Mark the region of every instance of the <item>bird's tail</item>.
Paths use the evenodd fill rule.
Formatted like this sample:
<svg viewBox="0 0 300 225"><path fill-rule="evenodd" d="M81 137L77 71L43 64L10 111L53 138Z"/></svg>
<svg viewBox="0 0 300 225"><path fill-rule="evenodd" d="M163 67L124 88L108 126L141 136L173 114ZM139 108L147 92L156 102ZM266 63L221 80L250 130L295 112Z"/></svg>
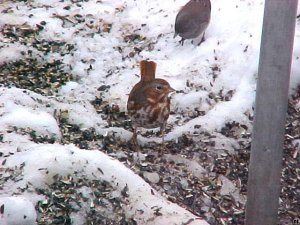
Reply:
<svg viewBox="0 0 300 225"><path fill-rule="evenodd" d="M152 61L143 60L140 62L140 66L141 80L143 82L147 82L151 81L155 79L156 65L156 63Z"/></svg>

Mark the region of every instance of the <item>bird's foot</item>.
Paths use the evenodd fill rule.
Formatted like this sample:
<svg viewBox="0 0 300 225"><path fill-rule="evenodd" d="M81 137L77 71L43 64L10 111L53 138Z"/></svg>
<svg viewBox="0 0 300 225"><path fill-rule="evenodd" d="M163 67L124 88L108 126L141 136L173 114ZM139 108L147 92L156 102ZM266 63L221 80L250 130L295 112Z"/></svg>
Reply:
<svg viewBox="0 0 300 225"><path fill-rule="evenodd" d="M163 156L166 150L166 144L165 143L161 143L158 150L158 155L159 157Z"/></svg>
<svg viewBox="0 0 300 225"><path fill-rule="evenodd" d="M185 39L183 38L178 42L183 46Z"/></svg>
<svg viewBox="0 0 300 225"><path fill-rule="evenodd" d="M141 149L138 143L137 138L134 134L133 136L128 142L130 148L138 152L141 150Z"/></svg>

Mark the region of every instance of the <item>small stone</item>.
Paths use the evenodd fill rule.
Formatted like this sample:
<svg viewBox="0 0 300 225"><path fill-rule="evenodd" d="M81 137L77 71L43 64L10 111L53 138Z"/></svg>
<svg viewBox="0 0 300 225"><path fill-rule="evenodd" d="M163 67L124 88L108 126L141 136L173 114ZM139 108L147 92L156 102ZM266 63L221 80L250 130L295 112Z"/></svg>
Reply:
<svg viewBox="0 0 300 225"><path fill-rule="evenodd" d="M185 179L181 179L180 183L182 188L185 189L187 189L189 186L188 181Z"/></svg>
<svg viewBox="0 0 300 225"><path fill-rule="evenodd" d="M159 175L157 174L159 173L153 172L144 172L143 175L143 177L151 183L158 183L160 179Z"/></svg>
<svg viewBox="0 0 300 225"><path fill-rule="evenodd" d="M165 184L164 186L163 184L163 189L166 191L170 190L172 188L169 184Z"/></svg>
<svg viewBox="0 0 300 225"><path fill-rule="evenodd" d="M224 176L220 175L219 178L219 182L220 180L222 187L221 185L220 195L229 195L233 193L236 189L236 188L232 182L227 178Z"/></svg>

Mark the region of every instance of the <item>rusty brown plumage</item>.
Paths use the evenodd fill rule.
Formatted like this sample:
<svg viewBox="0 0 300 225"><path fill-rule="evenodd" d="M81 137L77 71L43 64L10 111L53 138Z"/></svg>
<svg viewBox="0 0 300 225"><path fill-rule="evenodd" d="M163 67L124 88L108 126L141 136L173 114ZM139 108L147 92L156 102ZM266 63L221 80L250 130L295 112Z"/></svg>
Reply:
<svg viewBox="0 0 300 225"><path fill-rule="evenodd" d="M156 65L156 63L152 61L150 61L142 60L141 62L140 60L140 65L141 81L144 82L149 82L155 79Z"/></svg>
<svg viewBox="0 0 300 225"><path fill-rule="evenodd" d="M175 91L169 84L166 80L157 78L155 78L156 62L143 60L140 63L141 80L133 87L129 95L127 106L128 114L131 119L134 130L132 141L134 145L137 145L137 128L141 127L149 129L156 128L160 128L161 132L163 132L165 128L166 122L169 116L170 110L170 102L169 93Z"/></svg>

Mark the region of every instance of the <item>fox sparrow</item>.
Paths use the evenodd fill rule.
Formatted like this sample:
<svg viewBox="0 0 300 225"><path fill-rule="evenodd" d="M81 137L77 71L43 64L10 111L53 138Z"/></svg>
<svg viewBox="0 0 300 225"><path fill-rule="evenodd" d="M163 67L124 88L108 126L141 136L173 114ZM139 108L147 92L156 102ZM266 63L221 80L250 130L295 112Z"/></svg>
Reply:
<svg viewBox="0 0 300 225"><path fill-rule="evenodd" d="M140 63L141 80L134 86L129 95L127 106L128 114L131 119L134 131L131 141L137 146L137 128L139 127L148 128L146 129L160 128L161 133L163 133L165 128L166 122L169 116L170 110L170 102L169 93L176 91L168 84L167 80L155 78L156 62L143 60Z"/></svg>
<svg viewBox="0 0 300 225"><path fill-rule="evenodd" d="M184 39L191 39L202 38L198 45L204 41L204 37L205 31L208 26L210 21L211 11L211 5L210 0L190 0L187 4L183 6L176 16L175 25L175 30L174 39L178 34L182 38L180 42L183 46Z"/></svg>

